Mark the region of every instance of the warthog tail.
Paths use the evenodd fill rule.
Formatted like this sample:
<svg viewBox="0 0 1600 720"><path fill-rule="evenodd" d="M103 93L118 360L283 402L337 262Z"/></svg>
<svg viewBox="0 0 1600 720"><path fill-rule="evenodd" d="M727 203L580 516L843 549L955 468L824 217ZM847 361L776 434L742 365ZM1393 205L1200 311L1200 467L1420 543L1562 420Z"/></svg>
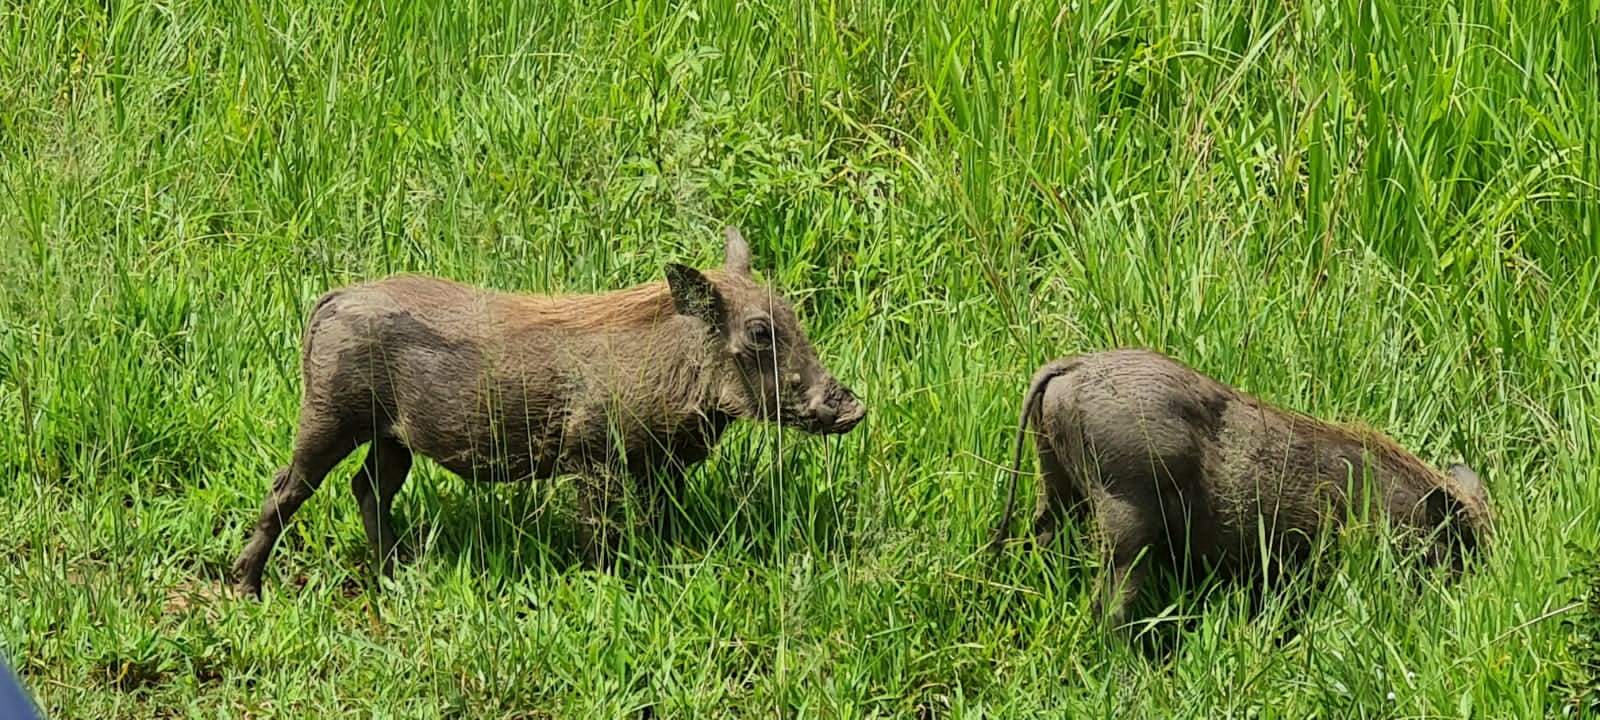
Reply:
<svg viewBox="0 0 1600 720"><path fill-rule="evenodd" d="M1024 396L1015 438L1013 462L1011 466L1009 487L1003 514L991 534L990 551L999 553L1008 539L1014 512L1017 486L1021 473L1022 454L1030 421L1037 415L1044 391L1049 382L1070 370L1076 364L1066 359L1060 359L1044 365L1035 373Z"/></svg>

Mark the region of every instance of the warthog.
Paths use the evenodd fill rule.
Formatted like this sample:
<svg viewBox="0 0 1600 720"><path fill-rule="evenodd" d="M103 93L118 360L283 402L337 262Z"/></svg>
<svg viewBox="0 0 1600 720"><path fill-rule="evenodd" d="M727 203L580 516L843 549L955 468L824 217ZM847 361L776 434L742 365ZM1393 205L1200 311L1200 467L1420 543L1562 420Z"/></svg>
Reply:
<svg viewBox="0 0 1600 720"><path fill-rule="evenodd" d="M1338 426L1269 405L1161 354L1134 348L1063 357L1038 369L1023 399L1008 499L991 544L998 551L1009 533L1025 435L1032 422L1041 475L1033 523L1036 548L1050 545L1066 513L1081 524L1091 509L1097 520L1105 567L1091 607L1094 615L1114 625L1124 616L1144 581L1150 561L1181 569L1202 564L1229 575L1262 565L1281 571L1309 560L1318 534L1365 510L1383 514L1391 526L1423 541L1424 560L1460 564L1464 553L1489 542L1491 517L1484 488L1470 468L1457 464L1441 475L1376 430Z"/></svg>
<svg viewBox="0 0 1600 720"><path fill-rule="evenodd" d="M749 248L735 227L726 231L725 269L701 271L675 263L666 266L666 281L595 295L531 296L478 289L438 278L401 275L330 291L312 309L302 345L303 396L291 464L277 471L250 540L233 567L240 593L259 596L263 569L286 523L338 462L363 443L370 443L363 468L351 481L369 542L386 575L391 573L396 541L390 522L390 506L418 454L469 480L509 481L579 475L579 537L587 567L608 567L613 556L624 481L646 490L658 510L666 494L681 495L685 469L704 459L733 419L764 419L819 434L846 433L866 415L861 401L822 366L789 304L751 276Z"/></svg>

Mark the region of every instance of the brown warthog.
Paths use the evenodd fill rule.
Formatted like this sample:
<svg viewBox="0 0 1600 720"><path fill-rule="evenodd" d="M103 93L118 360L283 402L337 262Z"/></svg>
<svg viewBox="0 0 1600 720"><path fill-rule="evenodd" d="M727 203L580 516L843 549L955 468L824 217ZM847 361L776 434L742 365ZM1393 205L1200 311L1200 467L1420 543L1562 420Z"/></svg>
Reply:
<svg viewBox="0 0 1600 720"><path fill-rule="evenodd" d="M1032 422L1042 478L1033 520L1035 546L1049 546L1066 513L1081 524L1091 509L1098 523L1105 568L1094 596L1093 614L1115 625L1140 590L1150 562L1169 564L1177 570L1200 564L1234 575L1264 560L1279 571L1305 562L1315 549L1317 534L1365 511L1378 511L1396 529L1423 540L1426 561L1459 564L1465 553L1489 542L1491 517L1483 485L1466 465L1451 465L1449 475L1440 474L1375 430L1338 426L1269 405L1163 355L1146 350L1122 349L1064 357L1039 368L1025 394L1017 435L1010 489L1003 517L994 532L993 548L1001 547L1009 533L1025 435Z"/></svg>
<svg viewBox="0 0 1600 720"><path fill-rule="evenodd" d="M849 432L866 414L859 399L822 366L788 302L752 279L749 248L735 227L727 228L725 269L701 271L675 263L666 266L666 280L596 295L532 296L489 291L430 277L401 275L330 291L311 310L302 348L303 397L291 463L276 473L250 540L233 567L240 593L259 595L263 569L286 523L341 458L370 441L363 469L351 480L368 539L385 575L391 573L396 539L390 524L390 507L417 453L469 480L515 481L571 474L580 476L579 525L586 566L605 567L612 561L624 482L632 481L660 506L664 496L681 494L684 470L702 460L735 418L763 419L821 434Z"/></svg>

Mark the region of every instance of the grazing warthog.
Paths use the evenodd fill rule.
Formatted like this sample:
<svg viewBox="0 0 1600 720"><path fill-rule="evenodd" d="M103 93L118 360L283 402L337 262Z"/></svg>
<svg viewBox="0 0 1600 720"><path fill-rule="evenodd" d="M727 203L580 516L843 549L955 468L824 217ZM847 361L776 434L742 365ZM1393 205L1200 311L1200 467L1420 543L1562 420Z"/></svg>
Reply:
<svg viewBox="0 0 1600 720"><path fill-rule="evenodd" d="M303 395L292 461L276 473L253 533L233 568L241 594L259 595L263 569L286 523L337 463L361 444L370 442L363 469L351 480L369 541L385 574L391 573L396 539L390 523L390 506L418 454L469 480L510 481L578 474L580 540L588 567L608 567L614 554L624 481L637 483L653 499L659 516L664 496L681 494L685 469L703 460L733 419L762 419L820 434L849 432L866 414L861 401L822 366L789 303L752 279L748 246L735 227L728 227L724 270L701 271L675 263L666 266L666 281L595 295L532 296L489 291L430 277L401 275L330 291L311 310L302 348Z"/></svg>
<svg viewBox="0 0 1600 720"><path fill-rule="evenodd" d="M1448 475L1440 474L1375 430L1339 426L1278 408L1206 376L1177 361L1149 350L1123 349L1063 357L1038 369L1024 397L1008 499L991 547L999 550L1009 533L1025 435L1031 422L1042 476L1033 521L1035 546L1049 546L1066 513L1081 523L1091 509L1097 520L1105 566L1093 604L1093 613L1113 625L1123 618L1154 561L1180 569L1202 563L1227 574L1263 566L1282 570L1306 562L1315 549L1317 534L1365 511L1378 511L1396 529L1423 540L1424 560L1459 565L1465 553L1489 542L1491 517L1484 488L1470 468L1453 464Z"/></svg>

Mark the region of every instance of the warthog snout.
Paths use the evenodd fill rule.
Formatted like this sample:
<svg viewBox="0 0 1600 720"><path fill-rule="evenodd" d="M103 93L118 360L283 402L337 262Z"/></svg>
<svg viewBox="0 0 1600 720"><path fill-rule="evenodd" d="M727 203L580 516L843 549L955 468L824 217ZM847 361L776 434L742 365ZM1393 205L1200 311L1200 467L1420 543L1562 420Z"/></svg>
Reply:
<svg viewBox="0 0 1600 720"><path fill-rule="evenodd" d="M840 434L848 432L865 417L866 408L852 391L835 380L830 379L819 391L813 393L801 415L801 420L807 431L818 434Z"/></svg>

